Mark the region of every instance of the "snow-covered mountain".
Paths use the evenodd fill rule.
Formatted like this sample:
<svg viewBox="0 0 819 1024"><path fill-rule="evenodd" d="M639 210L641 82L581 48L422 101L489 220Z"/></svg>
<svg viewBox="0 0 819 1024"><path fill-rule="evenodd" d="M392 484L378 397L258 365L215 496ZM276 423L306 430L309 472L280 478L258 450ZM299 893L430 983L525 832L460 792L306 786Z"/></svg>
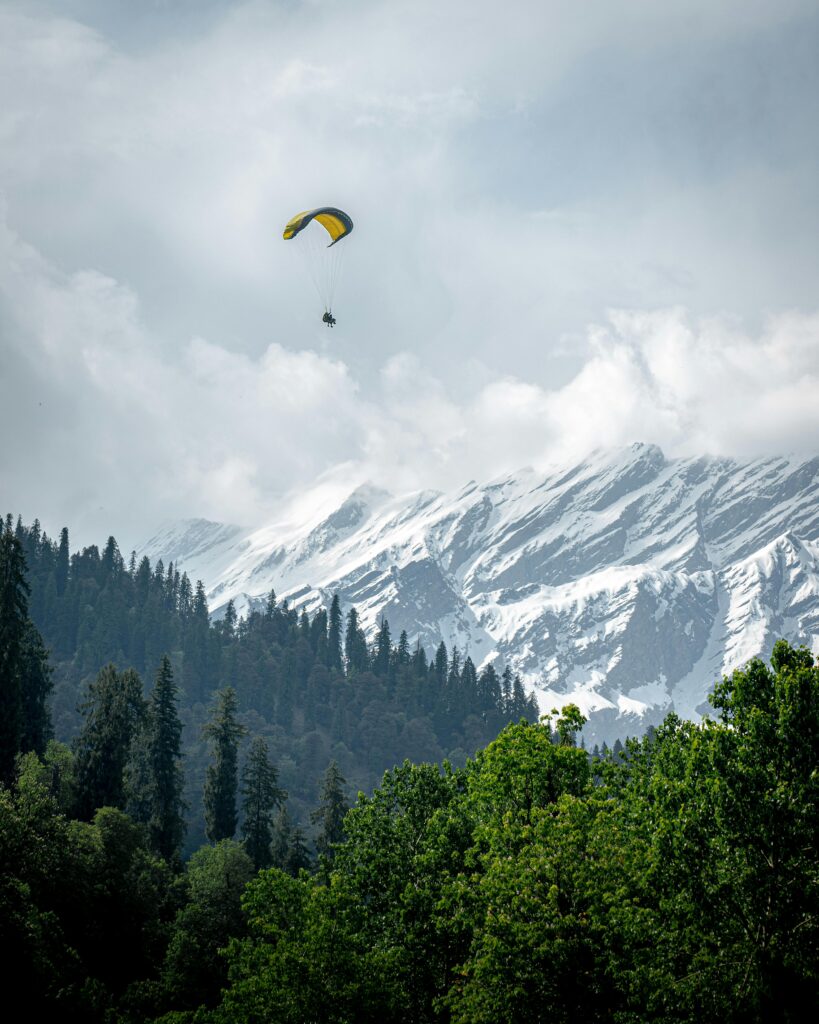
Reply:
<svg viewBox="0 0 819 1024"><path fill-rule="evenodd" d="M538 693L543 710L574 701L591 717L584 733L590 743L638 733L673 709L686 718L702 712L714 680L756 655L767 656L779 635L819 650L819 459L773 458L744 461L709 457L668 460L656 446L635 445L625 450L599 451L581 463L538 472L529 469L482 485L474 482L453 493L425 491L397 497L372 487L358 487L344 500L253 531L194 519L177 523L153 537L142 549L153 561L160 557L204 581L215 614L232 598L240 613L272 590L312 610L338 593L345 606L355 605L370 629L385 614L395 637L402 628L431 650L442 639L469 652L478 666L490 658L512 665Z"/></svg>

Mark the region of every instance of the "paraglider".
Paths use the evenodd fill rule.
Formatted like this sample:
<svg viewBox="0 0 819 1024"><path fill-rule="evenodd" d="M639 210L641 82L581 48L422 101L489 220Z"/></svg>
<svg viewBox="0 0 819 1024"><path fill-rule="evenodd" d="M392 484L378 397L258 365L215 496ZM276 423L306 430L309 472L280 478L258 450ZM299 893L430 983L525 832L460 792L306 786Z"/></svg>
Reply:
<svg viewBox="0 0 819 1024"><path fill-rule="evenodd" d="M334 207L323 207L297 214L286 224L283 234L285 240L296 240L297 249L303 254L310 275L324 305L323 323L332 328L337 323L332 311L334 295L340 273L344 248L336 245L353 231L353 223L348 214Z"/></svg>

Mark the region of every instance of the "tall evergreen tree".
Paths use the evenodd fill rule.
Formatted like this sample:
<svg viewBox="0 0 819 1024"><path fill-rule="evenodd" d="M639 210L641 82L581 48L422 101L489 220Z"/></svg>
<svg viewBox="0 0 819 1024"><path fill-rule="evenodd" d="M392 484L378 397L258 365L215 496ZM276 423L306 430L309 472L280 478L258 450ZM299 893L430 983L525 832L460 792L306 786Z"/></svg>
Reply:
<svg viewBox="0 0 819 1024"><path fill-rule="evenodd" d="M138 752L147 757L147 770L135 770L134 777L148 782L149 792L137 795L149 814L147 823L153 847L168 863L176 862L185 831L183 815L184 803L182 795L183 777L180 763L182 726L177 709L178 689L174 683L172 667L168 657L163 655L150 699L147 733L144 743L138 745Z"/></svg>
<svg viewBox="0 0 819 1024"><path fill-rule="evenodd" d="M235 689L227 687L217 693L209 721L204 728L203 735L209 739L214 760L207 768L204 796L206 833L210 842L233 838L237 824L238 744L247 731L237 720L237 699Z"/></svg>
<svg viewBox="0 0 819 1024"><path fill-rule="evenodd" d="M70 559L69 546L69 536L68 529L64 527L61 531L55 571L56 584L58 596L62 596L66 588L68 580Z"/></svg>
<svg viewBox="0 0 819 1024"><path fill-rule="evenodd" d="M295 877L301 869L309 869L311 862L303 830L293 825L289 816L286 806L282 805L275 823L273 839L271 846L272 864L282 870Z"/></svg>
<svg viewBox="0 0 819 1024"><path fill-rule="evenodd" d="M335 845L343 840L343 821L349 807L345 797L344 788L347 783L334 759L326 770L321 787L319 807L312 813L311 819L319 828L316 843L317 852L329 861L333 858Z"/></svg>
<svg viewBox="0 0 819 1024"><path fill-rule="evenodd" d="M513 701L513 676L511 668L508 664L504 669L501 678L501 708L504 715L512 718L514 714Z"/></svg>
<svg viewBox="0 0 819 1024"><path fill-rule="evenodd" d="M373 648L372 664L373 670L377 675L386 676L389 674L390 666L390 658L392 649L390 632L388 620L386 618L382 618Z"/></svg>
<svg viewBox="0 0 819 1024"><path fill-rule="evenodd" d="M422 645L419 638L416 643L416 647L412 657L412 664L415 675L420 679L426 678L428 666L426 651Z"/></svg>
<svg viewBox="0 0 819 1024"><path fill-rule="evenodd" d="M42 638L29 618L28 609L29 586L26 576L26 561L22 541L8 525L0 531L0 781L11 782L14 776L14 760L18 752L33 750L39 754L43 753L52 731L46 699L52 687L50 666Z"/></svg>
<svg viewBox="0 0 819 1024"><path fill-rule="evenodd" d="M10 784L14 777L14 764L16 755L20 751L23 732L23 666L25 639L28 626L28 601L29 588L26 579L26 564L22 545L7 520L6 526L0 534L0 781Z"/></svg>
<svg viewBox="0 0 819 1024"><path fill-rule="evenodd" d="M209 622L207 601L203 583L200 579L196 584L190 615L188 620L183 642L184 653L183 668L183 680L185 691L189 696L204 700L209 691L210 677L210 646L211 630Z"/></svg>
<svg viewBox="0 0 819 1024"><path fill-rule="evenodd" d="M289 848L284 869L295 878L301 870L311 870L312 860L304 831L299 825L291 829Z"/></svg>
<svg viewBox="0 0 819 1024"><path fill-rule="evenodd" d="M98 808L105 806L124 808L126 799L124 775L134 737L146 714L146 707L142 692L142 683L138 674L131 669L118 673L114 664L109 664L102 669L89 687L87 699L81 709L85 719L83 729L74 743L76 782L76 796L75 815L83 820L90 820Z"/></svg>
<svg viewBox="0 0 819 1024"><path fill-rule="evenodd" d="M471 657L468 654L465 659L461 676L461 688L463 707L464 712L478 707L478 684L477 673Z"/></svg>
<svg viewBox="0 0 819 1024"><path fill-rule="evenodd" d="M287 797L287 793L278 786L278 773L276 767L270 762L267 744L263 738L257 736L252 742L242 775L243 819L242 830L245 848L257 871L271 865L272 817L274 809L281 806Z"/></svg>
<svg viewBox="0 0 819 1024"><path fill-rule="evenodd" d="M494 666L490 663L482 670L478 679L478 693L481 709L485 711L495 711L501 708L501 694L500 681Z"/></svg>
<svg viewBox="0 0 819 1024"><path fill-rule="evenodd" d="M530 710L523 685L519 675L515 673L512 686L512 717L516 721L522 718L527 718Z"/></svg>
<svg viewBox="0 0 819 1024"><path fill-rule="evenodd" d="M222 622L222 627L225 635L232 638L235 634L238 618L233 600L232 599L228 602Z"/></svg>
<svg viewBox="0 0 819 1024"><path fill-rule="evenodd" d="M347 664L347 672L351 675L362 672L367 671L370 666L365 635L359 625L357 610L353 608L349 611L345 639L345 656Z"/></svg>
<svg viewBox="0 0 819 1024"><path fill-rule="evenodd" d="M444 687L446 682L448 665L448 653L444 641L441 641L436 651L434 662L435 673L437 678L440 689Z"/></svg>
<svg viewBox="0 0 819 1024"><path fill-rule="evenodd" d="M30 619L24 634L22 656L22 705L23 727L21 742L22 752L34 751L38 754L43 754L49 741L53 735L52 723L47 701L53 688L52 671L47 652L40 634Z"/></svg>
<svg viewBox="0 0 819 1024"><path fill-rule="evenodd" d="M334 594L331 604L329 614L327 661L328 667L332 669L342 669L342 616L338 594Z"/></svg>

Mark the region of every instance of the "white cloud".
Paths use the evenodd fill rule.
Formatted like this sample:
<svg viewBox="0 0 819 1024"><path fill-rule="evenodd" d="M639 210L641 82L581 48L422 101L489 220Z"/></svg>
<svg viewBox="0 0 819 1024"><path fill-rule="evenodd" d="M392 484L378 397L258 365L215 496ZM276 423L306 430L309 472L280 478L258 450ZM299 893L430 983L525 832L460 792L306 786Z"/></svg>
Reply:
<svg viewBox="0 0 819 1024"><path fill-rule="evenodd" d="M816 121L815 4L692 0L568 3L415 0L181 5L178 10L81 0L0 8L0 189L7 205L2 250L0 430L25 440L4 451L0 480L11 507L72 525L85 540L113 528L136 540L162 516L197 514L258 523L286 492L319 477L332 488L370 476L393 487L435 486L605 444L652 439L673 452L815 449L816 316L819 216ZM287 217L314 202L336 202L354 215L335 332L322 328L309 282L280 234Z"/></svg>
<svg viewBox="0 0 819 1024"><path fill-rule="evenodd" d="M786 314L772 319L759 337L752 337L724 319L695 322L681 309L612 313L608 325L590 329L588 360L565 384L550 389L508 375L477 382L458 395L409 352L385 360L379 386L365 398L350 368L341 359L312 351L291 352L272 342L258 357L234 351L213 340L193 338L179 352L161 344L142 319L136 296L127 288L93 271L64 275L6 229L0 247L5 336L15 341L7 350L0 415L1 436L17 440L5 445L4 490L7 501L24 498L28 516L50 510L56 526L69 521L84 539L113 527L133 542L161 519L192 514L256 525L272 515L290 493L322 479L337 492L367 479L392 488L449 487L473 477L484 480L503 471L586 453L591 448L641 440L658 442L670 454L812 451L819 445L819 315ZM30 396L21 418L34 429L21 436L20 395Z"/></svg>

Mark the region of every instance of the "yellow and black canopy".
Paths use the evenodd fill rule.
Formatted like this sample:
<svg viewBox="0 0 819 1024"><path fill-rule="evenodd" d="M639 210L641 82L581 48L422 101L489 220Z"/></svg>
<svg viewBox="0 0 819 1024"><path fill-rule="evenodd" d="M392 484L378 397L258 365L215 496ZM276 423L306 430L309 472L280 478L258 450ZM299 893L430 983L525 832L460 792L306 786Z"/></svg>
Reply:
<svg viewBox="0 0 819 1024"><path fill-rule="evenodd" d="M333 246L353 230L353 222L347 214L337 208L326 207L300 213L294 216L287 224L282 237L286 240L292 239L302 231L312 220L316 220L326 229L332 240L328 245Z"/></svg>

